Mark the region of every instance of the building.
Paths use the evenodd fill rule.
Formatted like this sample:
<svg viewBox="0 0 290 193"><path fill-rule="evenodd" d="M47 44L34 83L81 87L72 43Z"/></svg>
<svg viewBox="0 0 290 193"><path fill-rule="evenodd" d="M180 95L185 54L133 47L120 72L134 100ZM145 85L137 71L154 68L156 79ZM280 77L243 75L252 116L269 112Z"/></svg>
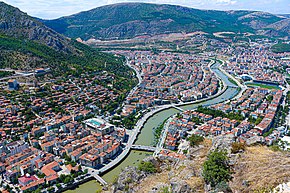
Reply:
<svg viewBox="0 0 290 193"><path fill-rule="evenodd" d="M85 127L91 129L100 133L103 135L105 135L114 131L115 128L114 125L111 124L106 122L106 121L99 118L91 118L93 119L89 119L82 122L85 124Z"/></svg>
<svg viewBox="0 0 290 193"><path fill-rule="evenodd" d="M39 180L34 176L31 176L27 174L28 175L25 175L21 177L18 178L19 185L21 186L25 186L31 183L32 182Z"/></svg>
<svg viewBox="0 0 290 193"><path fill-rule="evenodd" d="M16 82L18 81L14 79L10 79L9 81L8 79L8 89L11 90L18 90L19 86L18 82Z"/></svg>

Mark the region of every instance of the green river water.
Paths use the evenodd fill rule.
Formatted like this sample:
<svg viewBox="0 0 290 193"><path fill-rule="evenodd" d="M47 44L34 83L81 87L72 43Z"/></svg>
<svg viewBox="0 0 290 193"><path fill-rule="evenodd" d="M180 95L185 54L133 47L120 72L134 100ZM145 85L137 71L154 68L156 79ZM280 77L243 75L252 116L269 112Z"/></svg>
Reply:
<svg viewBox="0 0 290 193"><path fill-rule="evenodd" d="M152 145L154 138L154 134L152 129L163 123L164 120L173 115L179 112L177 109L171 108L160 112L148 119L141 131L135 144L148 145ZM238 89L231 86L236 86L229 81L227 76L224 74L217 68L219 64L214 64L211 69L229 86L225 92L221 95L213 99L208 100L201 103L182 106L181 108L185 110L189 110L197 108L200 105L207 106L219 103L228 100L232 98L238 94ZM130 166L135 166L143 159L147 156L152 155L152 153L141 151L134 151L136 150L130 152L126 159L125 159L117 166L113 169L106 173L107 174L102 175L103 179L109 183L112 183L115 179L125 167ZM79 186L77 189L65 191L65 193L95 193L102 188L96 180L92 180Z"/></svg>

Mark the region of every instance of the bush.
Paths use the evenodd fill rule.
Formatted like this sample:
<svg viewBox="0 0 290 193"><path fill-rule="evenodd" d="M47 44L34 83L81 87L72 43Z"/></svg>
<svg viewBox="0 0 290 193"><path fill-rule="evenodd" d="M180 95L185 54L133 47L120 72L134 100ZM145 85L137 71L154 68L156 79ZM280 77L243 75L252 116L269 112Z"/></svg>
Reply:
<svg viewBox="0 0 290 193"><path fill-rule="evenodd" d="M157 171L157 170L153 163L151 162L146 162L142 161L138 166L138 168L141 172L142 171L149 173L156 173Z"/></svg>
<svg viewBox="0 0 290 193"><path fill-rule="evenodd" d="M223 182L228 182L231 178L231 174L230 167L228 163L228 159L226 151L222 150L215 150L209 154L208 158L203 165L203 176L206 183L211 185L213 187Z"/></svg>
<svg viewBox="0 0 290 193"><path fill-rule="evenodd" d="M161 193L171 193L170 188L167 186L163 188L158 192Z"/></svg>
<svg viewBox="0 0 290 193"><path fill-rule="evenodd" d="M190 141L190 146L193 147L200 144L200 143L204 141L204 137L202 136L197 135L193 134L188 138L189 143Z"/></svg>
<svg viewBox="0 0 290 193"><path fill-rule="evenodd" d="M51 187L47 189L49 193L50 192L54 192L55 190L55 188L53 187Z"/></svg>

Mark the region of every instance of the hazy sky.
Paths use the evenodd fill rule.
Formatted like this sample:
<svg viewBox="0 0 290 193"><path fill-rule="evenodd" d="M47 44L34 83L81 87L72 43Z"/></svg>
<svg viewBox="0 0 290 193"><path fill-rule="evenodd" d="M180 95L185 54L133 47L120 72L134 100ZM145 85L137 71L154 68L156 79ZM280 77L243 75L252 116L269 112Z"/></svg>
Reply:
<svg viewBox="0 0 290 193"><path fill-rule="evenodd" d="M202 9L209 9L226 10L239 9L256 10L269 12L274 13L290 13L290 0L2 0L9 4L17 7L31 15L34 16L47 19L57 18L63 16L70 15L82 11L91 9L99 6L116 3L125 2L143 2L156 3L163 4L161 3L181 5L185 6Z"/></svg>

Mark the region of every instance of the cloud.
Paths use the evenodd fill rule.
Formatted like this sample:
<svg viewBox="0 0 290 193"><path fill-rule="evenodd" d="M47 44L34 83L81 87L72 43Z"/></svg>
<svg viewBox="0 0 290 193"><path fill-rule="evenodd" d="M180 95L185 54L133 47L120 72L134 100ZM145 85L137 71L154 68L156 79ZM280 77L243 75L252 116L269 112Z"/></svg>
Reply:
<svg viewBox="0 0 290 193"><path fill-rule="evenodd" d="M237 1L231 0L216 0L217 5L218 4L229 5L233 5L237 3Z"/></svg>
<svg viewBox="0 0 290 193"><path fill-rule="evenodd" d="M42 18L49 19L56 18L73 14L83 11L92 9L99 6L123 2L141 2L165 4L173 4L196 8L205 9L230 10L242 9L257 10L278 13L290 13L289 0L32 0L12 0L4 0L4 2L17 7L31 15Z"/></svg>

